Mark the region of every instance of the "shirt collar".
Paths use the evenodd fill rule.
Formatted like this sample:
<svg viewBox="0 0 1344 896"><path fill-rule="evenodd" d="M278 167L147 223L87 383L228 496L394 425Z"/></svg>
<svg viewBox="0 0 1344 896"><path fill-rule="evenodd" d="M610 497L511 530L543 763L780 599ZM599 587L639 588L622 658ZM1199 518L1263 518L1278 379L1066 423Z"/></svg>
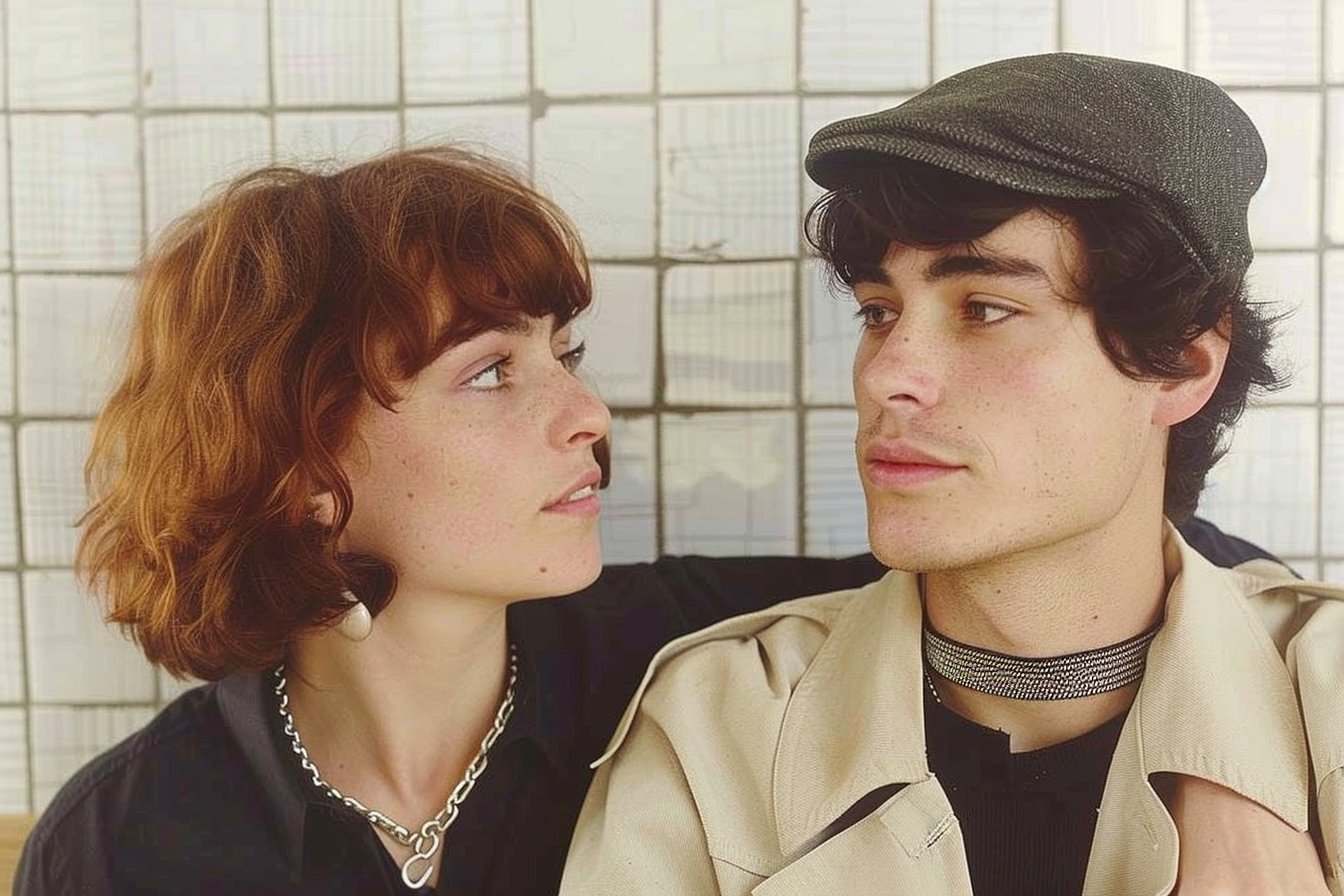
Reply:
<svg viewBox="0 0 1344 896"><path fill-rule="evenodd" d="M1226 786L1261 804L1300 829L1305 829L1309 786L1305 743L1292 684L1279 653L1245 598L1244 580L1200 558L1169 525L1163 542L1169 588L1165 624L1150 648L1147 671L1121 737L1120 750L1137 751L1142 776L1164 771L1192 774ZM925 754L920 636L922 612L916 575L895 571L857 593L841 613L795 690L783 723L772 785L781 851L792 855L866 793L889 783L914 783L930 776Z"/></svg>
<svg viewBox="0 0 1344 896"><path fill-rule="evenodd" d="M277 838L282 852L291 870L294 886L302 877L304 828L308 796L298 775L295 757L288 751L282 750L277 734L279 723L272 698L273 678L270 672L240 672L225 678L215 685L219 706L226 728L237 743L243 758L265 794L267 806L273 814Z"/></svg>
<svg viewBox="0 0 1344 896"><path fill-rule="evenodd" d="M572 661L573 644L565 645L563 632L552 615L528 612L525 604L513 604L507 608L509 639L518 650L519 672L515 710L495 749L521 741L530 741L541 751L555 774L566 777L584 770L585 762L578 756L580 729L578 715L583 705L583 694Z"/></svg>

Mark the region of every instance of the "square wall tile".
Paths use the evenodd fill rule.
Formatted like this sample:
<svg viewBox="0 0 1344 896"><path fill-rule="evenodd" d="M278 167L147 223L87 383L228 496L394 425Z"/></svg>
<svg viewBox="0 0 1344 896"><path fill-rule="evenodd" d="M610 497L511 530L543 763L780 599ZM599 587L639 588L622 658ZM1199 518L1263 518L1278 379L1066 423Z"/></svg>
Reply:
<svg viewBox="0 0 1344 896"><path fill-rule="evenodd" d="M1190 4L1191 42L1190 69L1223 85L1312 84L1318 82L1320 70L1319 42L1320 0L1283 0L1270 4L1255 0L1186 0Z"/></svg>
<svg viewBox="0 0 1344 896"><path fill-rule="evenodd" d="M1318 242L1320 198L1321 101L1317 94L1262 91L1238 91L1231 93L1232 98L1245 110L1259 131L1265 144L1268 158L1265 181L1251 202L1249 217L1251 240L1258 249L1314 249Z"/></svg>
<svg viewBox="0 0 1344 896"><path fill-rule="evenodd" d="M80 0L8 0L8 22L9 101L13 109L98 109L131 107L137 100L136 39L137 3L133 0L103 0L94 4Z"/></svg>
<svg viewBox="0 0 1344 896"><path fill-rule="evenodd" d="M804 157L815 133L826 125L843 119L870 114L896 107L909 98L910 94L892 94L888 95L805 97L802 102L802 129L803 139L799 155ZM825 191L804 173L802 180L802 214L806 212ZM804 246L805 251L811 250Z"/></svg>
<svg viewBox="0 0 1344 896"><path fill-rule="evenodd" d="M152 668L132 641L104 622L102 603L84 592L77 583L74 572L67 570L27 571L23 579L30 694L34 703L74 703L151 702L155 695L155 676Z"/></svg>
<svg viewBox="0 0 1344 896"><path fill-rule="evenodd" d="M111 392L125 352L131 312L130 287L125 278L110 276L20 276L17 281L19 380L19 405L21 413L42 416L94 415Z"/></svg>
<svg viewBox="0 0 1344 896"><path fill-rule="evenodd" d="M1257 255L1250 268L1248 291L1252 301L1272 303L1268 313L1288 315L1279 325L1272 356L1280 369L1292 377L1287 387L1264 398L1267 403L1312 402L1317 399L1320 376L1319 353L1320 319L1319 306L1318 259L1317 253L1262 253Z"/></svg>
<svg viewBox="0 0 1344 896"><path fill-rule="evenodd" d="M652 105L574 105L551 107L545 116L535 122L535 173L537 184L566 211L579 229L590 256L608 258L651 257L655 252L655 193L656 187L655 110Z"/></svg>
<svg viewBox="0 0 1344 896"><path fill-rule="evenodd" d="M395 104L400 100L397 0L273 0L271 21L272 61L275 103L284 106Z"/></svg>
<svg viewBox="0 0 1344 896"><path fill-rule="evenodd" d="M1326 2L1326 24L1325 45L1326 57L1325 64L1327 81L1332 82L1344 81L1344 5L1337 2Z"/></svg>
<svg viewBox="0 0 1344 896"><path fill-rule="evenodd" d="M343 166L400 146L401 126L397 112L305 113L280 113L275 116L276 161L304 164L323 162Z"/></svg>
<svg viewBox="0 0 1344 896"><path fill-rule="evenodd" d="M532 38L536 87L550 96L575 96L651 92L653 84L654 29L652 0L534 0L532 7Z"/></svg>
<svg viewBox="0 0 1344 896"><path fill-rule="evenodd" d="M1344 251L1335 250L1326 252L1324 256L1323 295L1323 359L1324 363L1323 400L1330 402L1344 402Z"/></svg>
<svg viewBox="0 0 1344 896"><path fill-rule="evenodd" d="M597 394L610 405L649 406L654 402L655 343L657 270L647 266L599 264L592 267L594 299L589 309L576 323L576 331L585 341L587 349L582 370L584 378L591 381Z"/></svg>
<svg viewBox="0 0 1344 896"><path fill-rule="evenodd" d="M662 416L662 506L664 529L663 552L675 554L695 553L718 556L791 554L797 552L797 421L794 413L773 411Z"/></svg>
<svg viewBox="0 0 1344 896"><path fill-rule="evenodd" d="M1321 553L1327 556L1344 557L1344 407L1328 407L1323 411L1322 440L1321 448L1323 460L1322 467L1321 500L1322 514Z"/></svg>
<svg viewBox="0 0 1344 896"><path fill-rule="evenodd" d="M133 115L73 115L12 115L11 120L15 265L30 270L126 269L135 263L141 248L141 192L138 129Z"/></svg>
<svg viewBox="0 0 1344 896"><path fill-rule="evenodd" d="M266 0L142 0L141 35L143 57L141 77L145 105L152 107L195 106L266 106L269 102L268 22Z"/></svg>
<svg viewBox="0 0 1344 896"><path fill-rule="evenodd" d="M805 261L802 287L804 311L804 398L809 403L850 405L854 401L852 376L854 356L862 330L855 316L859 306L843 286L833 287L828 276L828 267L820 259L812 258Z"/></svg>
<svg viewBox="0 0 1344 896"><path fill-rule="evenodd" d="M797 38L793 4L769 0L684 0L659 4L658 41L659 90L662 94L733 92L779 92L795 90L795 50Z"/></svg>
<svg viewBox="0 0 1344 896"><path fill-rule="evenodd" d="M14 434L13 427L9 422L4 421L0 423L0 566L12 566L17 564L19 559L19 527L16 494Z"/></svg>
<svg viewBox="0 0 1344 896"><path fill-rule="evenodd" d="M600 530L604 564L644 562L658 557L657 527L655 418L651 416L614 417L611 431L612 473L610 485L601 494Z"/></svg>
<svg viewBox="0 0 1344 896"><path fill-rule="evenodd" d="M1317 409L1260 407L1248 410L1235 430L1230 451L1213 469L1199 504L1199 512L1226 530L1256 543L1279 556L1308 556L1316 554L1318 426Z"/></svg>
<svg viewBox="0 0 1344 896"><path fill-rule="evenodd" d="M1050 52L1057 49L1057 0L934 0L934 79L1001 58Z"/></svg>
<svg viewBox="0 0 1344 896"><path fill-rule="evenodd" d="M34 707L31 718L33 750L32 770L34 811L39 812L45 809L64 782L89 761L128 737L149 722L155 713L150 706L109 708L101 707Z"/></svg>
<svg viewBox="0 0 1344 896"><path fill-rule="evenodd" d="M497 105L469 105L445 107L418 107L405 109L405 141L408 146L429 143L448 143L459 144L510 164L524 174L530 169L532 132L531 111L527 104L501 104Z"/></svg>
<svg viewBox="0 0 1344 896"><path fill-rule="evenodd" d="M1185 22L1185 4L1170 0L1062 0L1061 10L1063 38L1061 50L1119 57L1179 68L1184 67Z"/></svg>
<svg viewBox="0 0 1344 896"><path fill-rule="evenodd" d="M930 71L928 36L929 30L929 3L893 3L888 0L811 0L803 6L801 36L802 69L799 86L805 90L884 90L918 88L928 83Z"/></svg>
<svg viewBox="0 0 1344 896"><path fill-rule="evenodd" d="M457 0L448 4L439 0L402 0L402 60L405 100L414 103L506 98L526 95L529 89L527 0ZM395 60L389 64L396 71Z"/></svg>
<svg viewBox="0 0 1344 896"><path fill-rule="evenodd" d="M84 422L29 422L19 428L18 453L25 559L28 564L38 566L68 565L72 563L78 534L75 523L87 504L81 470L89 449L93 424Z"/></svg>
<svg viewBox="0 0 1344 896"><path fill-rule="evenodd" d="M188 114L148 117L143 121L146 175L146 216L150 237L178 216L199 204L211 189L246 171L266 165L271 161L271 118L259 113Z"/></svg>
<svg viewBox="0 0 1344 896"><path fill-rule="evenodd" d="M808 555L843 556L869 550L866 508L855 455L857 412L850 410L814 410L805 414L805 487L804 491L805 551Z"/></svg>
<svg viewBox="0 0 1344 896"><path fill-rule="evenodd" d="M1327 239L1334 244L1344 243L1344 90L1332 89L1326 92L1326 118L1325 203L1325 224Z"/></svg>
<svg viewBox="0 0 1344 896"><path fill-rule="evenodd" d="M30 775L28 749L27 713L21 708L0 708L0 813L28 814L33 810L29 798Z"/></svg>
<svg viewBox="0 0 1344 896"><path fill-rule="evenodd" d="M6 416L14 413L17 398L16 391L15 364L15 328L13 298L13 279L8 276L0 276L0 416Z"/></svg>
<svg viewBox="0 0 1344 896"><path fill-rule="evenodd" d="M1322 564L1322 580L1328 582L1335 584L1344 584L1344 561L1329 561Z"/></svg>
<svg viewBox="0 0 1344 896"><path fill-rule="evenodd" d="M664 100L660 109L661 239L663 254L674 257L711 260L797 254L801 158L798 145L798 102L789 99Z"/></svg>
<svg viewBox="0 0 1344 896"><path fill-rule="evenodd" d="M22 702L25 698L23 644L24 640L20 608L20 594L17 574L10 572L0 572L0 702Z"/></svg>
<svg viewBox="0 0 1344 896"><path fill-rule="evenodd" d="M12 206L11 198L14 194L11 185L11 179L16 175L11 166L11 151L10 142L16 139L12 116L6 116L6 127L0 130L0 138L8 136L9 140L0 139L0 209ZM12 248L10 214L0 214L0 270L12 269L14 264ZM11 209L12 213L17 214L17 210ZM0 402L6 400L0 396ZM9 287L3 287L7 292ZM9 172L7 177L4 172Z"/></svg>
<svg viewBox="0 0 1344 896"><path fill-rule="evenodd" d="M765 262L761 263L674 266L666 273L662 314L663 365L666 402L681 405L766 405L790 403L794 395L794 262Z"/></svg>

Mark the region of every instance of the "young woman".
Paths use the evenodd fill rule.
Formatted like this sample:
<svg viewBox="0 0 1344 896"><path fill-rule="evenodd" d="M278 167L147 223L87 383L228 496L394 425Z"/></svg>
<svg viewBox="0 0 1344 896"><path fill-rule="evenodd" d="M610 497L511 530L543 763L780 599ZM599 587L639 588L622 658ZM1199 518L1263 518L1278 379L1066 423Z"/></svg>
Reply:
<svg viewBox="0 0 1344 896"><path fill-rule="evenodd" d="M556 209L492 161L453 148L398 152L327 175L280 167L244 176L166 231L144 261L124 378L101 415L87 471L92 501L78 558L80 569L154 664L212 682L184 695L143 730L81 770L51 803L28 843L16 883L18 894L555 893L569 836L598 756L653 653L674 636L779 599L862 584L882 573L875 560L679 559L609 570L581 596L528 602L589 587L600 574L596 490L606 481L608 412L574 374L583 354L570 325L591 299L585 258L571 228ZM1186 534L1229 563L1256 551L1199 523Z"/></svg>

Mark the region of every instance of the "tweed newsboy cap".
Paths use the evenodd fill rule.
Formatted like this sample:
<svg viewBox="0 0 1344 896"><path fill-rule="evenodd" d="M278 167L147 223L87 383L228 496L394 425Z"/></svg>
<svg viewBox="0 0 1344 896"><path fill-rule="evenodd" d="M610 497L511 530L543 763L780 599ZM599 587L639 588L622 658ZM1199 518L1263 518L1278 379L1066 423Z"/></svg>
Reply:
<svg viewBox="0 0 1344 896"><path fill-rule="evenodd" d="M1266 173L1263 141L1247 115L1218 86L1199 76L1151 64L1081 54L1057 53L999 60L944 78L896 108L830 123L812 137L805 163L808 174L821 186L834 190L846 185L856 162L919 161L979 180L1042 197L1082 199L1129 197L1149 209L1180 241L1190 256L1209 273L1244 272L1253 255L1247 224L1247 205Z"/></svg>

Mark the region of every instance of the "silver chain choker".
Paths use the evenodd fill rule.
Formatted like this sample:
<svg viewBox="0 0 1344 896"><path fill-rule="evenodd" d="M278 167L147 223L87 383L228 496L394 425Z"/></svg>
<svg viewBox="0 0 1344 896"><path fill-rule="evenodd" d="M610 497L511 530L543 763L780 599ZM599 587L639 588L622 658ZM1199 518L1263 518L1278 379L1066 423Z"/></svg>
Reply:
<svg viewBox="0 0 1344 896"><path fill-rule="evenodd" d="M323 779L302 742L289 709L284 664L278 666L274 672L276 682L274 690L279 699L279 713L284 723L284 733L290 737L292 748L304 770L311 774L313 785L332 798L365 816L368 821L403 846L412 847L413 853L401 866L401 877L408 888L419 889L425 885L433 872L434 858L441 848L445 833L458 817L459 809L488 765L488 753L504 729L513 711L518 668L516 645L510 644L509 678L506 691L491 728L482 741L478 752L449 796L442 810L413 833L408 829L382 813L367 807L354 797L343 794Z"/></svg>
<svg viewBox="0 0 1344 896"><path fill-rule="evenodd" d="M1061 700L1088 697L1116 690L1139 681L1144 673L1148 648L1161 627L1160 622L1145 632L1113 645L1055 657L1035 658L1016 657L954 641L936 632L926 621L923 630L923 653L928 668L947 681L980 693L1020 700Z"/></svg>

